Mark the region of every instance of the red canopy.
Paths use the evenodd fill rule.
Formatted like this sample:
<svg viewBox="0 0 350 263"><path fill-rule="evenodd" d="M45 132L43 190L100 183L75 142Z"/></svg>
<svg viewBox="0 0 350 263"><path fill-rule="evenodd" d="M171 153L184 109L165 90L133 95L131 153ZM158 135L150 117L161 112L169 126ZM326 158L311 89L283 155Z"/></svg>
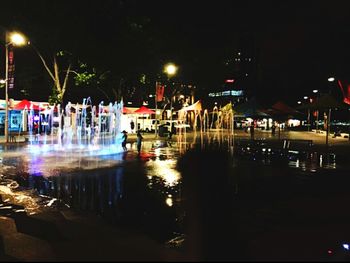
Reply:
<svg viewBox="0 0 350 263"><path fill-rule="evenodd" d="M125 114L129 114L133 113L132 110L131 110L124 106L123 109L123 113Z"/></svg>
<svg viewBox="0 0 350 263"><path fill-rule="evenodd" d="M141 106L140 108L135 111L134 112L134 113L141 114L155 114L155 111L152 110L144 106Z"/></svg>
<svg viewBox="0 0 350 263"><path fill-rule="evenodd" d="M26 108L28 110L30 110L32 104L32 109L34 110L38 110L40 109L39 105L37 105L25 99L21 101L22 102L17 103L13 109L18 110L24 110Z"/></svg>
<svg viewBox="0 0 350 263"><path fill-rule="evenodd" d="M276 110L280 111L284 113L288 113L291 114L295 113L299 113L298 111L290 107L284 103L280 101L277 102L273 105L272 106L273 109Z"/></svg>

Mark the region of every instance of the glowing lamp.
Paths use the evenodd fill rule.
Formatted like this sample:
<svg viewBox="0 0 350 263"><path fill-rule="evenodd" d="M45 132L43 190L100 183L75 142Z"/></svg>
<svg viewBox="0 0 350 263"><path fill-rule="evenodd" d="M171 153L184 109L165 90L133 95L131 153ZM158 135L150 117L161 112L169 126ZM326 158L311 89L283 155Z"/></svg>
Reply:
<svg viewBox="0 0 350 263"><path fill-rule="evenodd" d="M165 65L164 70L165 73L170 76L175 75L177 71L177 67L172 63L167 63L169 64Z"/></svg>
<svg viewBox="0 0 350 263"><path fill-rule="evenodd" d="M26 40L24 36L22 34L15 32L13 33L11 33L9 37L10 38L10 42L14 45L19 46L25 45L26 44Z"/></svg>

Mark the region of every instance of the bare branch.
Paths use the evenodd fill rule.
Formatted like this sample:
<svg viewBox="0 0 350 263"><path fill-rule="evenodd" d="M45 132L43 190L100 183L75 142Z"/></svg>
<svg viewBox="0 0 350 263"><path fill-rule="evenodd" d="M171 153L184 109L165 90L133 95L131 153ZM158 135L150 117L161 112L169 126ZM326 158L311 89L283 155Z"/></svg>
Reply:
<svg viewBox="0 0 350 263"><path fill-rule="evenodd" d="M71 64L70 64L67 71L66 72L66 73L63 85L61 92L62 96L62 98L65 92L67 82L68 78L70 72L73 72L69 69L71 68Z"/></svg>
<svg viewBox="0 0 350 263"><path fill-rule="evenodd" d="M54 76L53 74L47 65L46 62L42 56L36 48L35 47L35 51L36 51L44 66L47 71L54 82L56 81Z"/></svg>
<svg viewBox="0 0 350 263"><path fill-rule="evenodd" d="M67 72L68 73L69 72L73 73L78 76L80 74L76 71L68 69ZM70 68L70 67L69 66L69 68Z"/></svg>
<svg viewBox="0 0 350 263"><path fill-rule="evenodd" d="M59 93L63 92L62 91L60 83L59 74L58 67L55 55L54 57L54 65L55 81L55 85Z"/></svg>

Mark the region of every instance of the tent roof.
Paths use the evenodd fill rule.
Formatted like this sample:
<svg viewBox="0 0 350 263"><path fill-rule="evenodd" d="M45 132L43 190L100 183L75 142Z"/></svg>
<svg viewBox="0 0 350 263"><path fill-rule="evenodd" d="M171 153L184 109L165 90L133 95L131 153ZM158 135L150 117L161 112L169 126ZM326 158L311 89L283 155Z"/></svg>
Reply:
<svg viewBox="0 0 350 263"><path fill-rule="evenodd" d="M133 113L144 114L155 114L155 111L154 111L150 109L145 106L141 106L141 107L133 112Z"/></svg>
<svg viewBox="0 0 350 263"><path fill-rule="evenodd" d="M19 110L28 109L28 111L31 107L32 105L32 109L37 110L39 110L39 105L33 103L25 99L21 101L14 106L13 109Z"/></svg>
<svg viewBox="0 0 350 263"><path fill-rule="evenodd" d="M272 105L272 109L279 111L283 113L291 114L295 113L299 113L298 111L284 103L281 101L280 101L276 102L276 103Z"/></svg>
<svg viewBox="0 0 350 263"><path fill-rule="evenodd" d="M202 105L200 100L198 100L198 101L191 105L183 108L179 110L182 111L201 111L202 109Z"/></svg>
<svg viewBox="0 0 350 263"><path fill-rule="evenodd" d="M130 109L124 106L123 107L123 113L126 114L130 114L134 112L135 111L133 111Z"/></svg>
<svg viewBox="0 0 350 263"><path fill-rule="evenodd" d="M269 117L271 116L262 110L264 108L255 100L257 99L253 98L248 101L235 107L234 110L238 116L255 118L264 117L262 118Z"/></svg>

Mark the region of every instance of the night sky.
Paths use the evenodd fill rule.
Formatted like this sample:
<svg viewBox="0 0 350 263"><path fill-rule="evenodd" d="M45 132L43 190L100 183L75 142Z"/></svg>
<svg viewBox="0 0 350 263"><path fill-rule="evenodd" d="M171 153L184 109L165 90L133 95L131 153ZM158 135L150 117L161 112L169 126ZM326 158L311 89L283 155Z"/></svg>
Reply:
<svg viewBox="0 0 350 263"><path fill-rule="evenodd" d="M233 54L241 35L248 34L253 39L255 47L258 52L258 60L261 79L256 85L257 94L261 99L271 102L281 99L294 106L296 101L303 96L311 93L313 89L326 89L331 84L326 81L329 76L350 80L350 42L349 1L125 1L100 0L96 1L25 1L13 0L2 4L0 15L1 30L15 28L26 34L41 53L48 54L54 50L67 50L82 61L103 71L110 71L115 81L121 76L130 82L124 85L133 85L132 80L141 73L151 77L157 75L165 62L172 61L179 65L180 69L177 79L182 82L196 84L199 94L220 89L224 81L224 61ZM51 85L40 61L31 47L16 49L16 91L11 91L13 96L20 97L24 95L18 91L24 88L32 99L46 100L51 90ZM89 96L73 86L67 94L67 99ZM0 59L4 60L2 40ZM96 98L100 99L101 94L96 93ZM1 71L3 74L3 61Z"/></svg>

